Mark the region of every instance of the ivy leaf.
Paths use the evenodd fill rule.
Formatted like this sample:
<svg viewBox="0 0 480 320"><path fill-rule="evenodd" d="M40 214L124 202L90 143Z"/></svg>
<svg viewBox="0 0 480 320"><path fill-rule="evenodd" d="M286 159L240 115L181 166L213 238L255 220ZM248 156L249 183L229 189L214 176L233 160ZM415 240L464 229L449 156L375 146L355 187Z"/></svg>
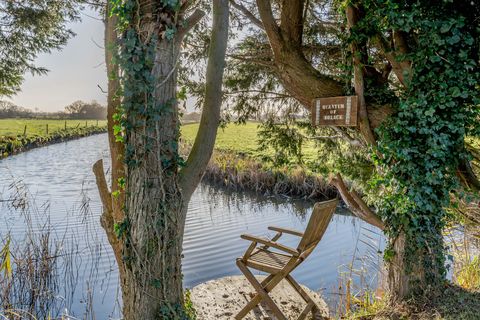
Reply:
<svg viewBox="0 0 480 320"><path fill-rule="evenodd" d="M447 39L447 42L451 45L453 45L459 42L460 42L461 39L459 35L457 35L457 34Z"/></svg>
<svg viewBox="0 0 480 320"><path fill-rule="evenodd" d="M176 33L176 28L174 27L170 27L172 28L167 28L165 31L165 38L168 40L173 40L174 37Z"/></svg>

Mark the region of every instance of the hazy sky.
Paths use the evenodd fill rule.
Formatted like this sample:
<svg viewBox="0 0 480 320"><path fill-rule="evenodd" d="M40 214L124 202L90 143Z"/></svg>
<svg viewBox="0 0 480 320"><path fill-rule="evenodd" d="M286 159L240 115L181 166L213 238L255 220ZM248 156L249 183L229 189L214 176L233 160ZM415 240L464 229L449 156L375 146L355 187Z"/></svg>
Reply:
<svg viewBox="0 0 480 320"><path fill-rule="evenodd" d="M42 111L59 111L75 100L82 100L86 101L97 100L102 104L106 104L106 96L96 85L100 85L105 91L107 79L103 48L104 32L103 21L95 20L100 18L98 14L88 9L81 14L82 21L71 24L71 28L77 35L69 40L68 44L60 51L54 51L50 54L41 54L36 61L37 65L48 68L50 72L44 76L33 76L28 73L22 86L22 91L10 99L15 104L35 110L37 108Z"/></svg>

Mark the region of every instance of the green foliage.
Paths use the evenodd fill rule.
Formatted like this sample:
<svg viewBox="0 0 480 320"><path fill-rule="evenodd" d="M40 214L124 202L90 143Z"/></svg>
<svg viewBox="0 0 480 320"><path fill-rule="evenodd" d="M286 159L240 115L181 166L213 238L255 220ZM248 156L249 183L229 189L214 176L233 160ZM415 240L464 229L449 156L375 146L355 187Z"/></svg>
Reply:
<svg viewBox="0 0 480 320"><path fill-rule="evenodd" d="M445 275L442 232L445 222L445 208L450 204L450 192L454 192L458 185L455 172L460 160L468 156L464 146L465 136L478 134L480 93L478 89L480 70L478 64L479 42L479 28L469 10L473 10L470 1L453 2L449 1L428 2L375 0L365 2L367 27L362 26L363 36L367 38L385 34L391 29L411 35L409 42L410 53L398 58L412 62L412 74L406 75L407 83L406 89L400 92L396 113L377 131L379 138L377 153L375 159L379 169L378 174L372 181L372 188L382 190L375 203L387 226L386 232L392 240L401 232L405 233L408 245L405 259L410 273L415 265L425 270L428 282L432 284L441 282ZM359 33L352 34L358 39Z"/></svg>
<svg viewBox="0 0 480 320"><path fill-rule="evenodd" d="M304 135L295 127L295 123L291 124L287 121L281 124L277 124L274 119L271 119L262 124L259 131L259 150L274 150L273 156L269 156L266 153L262 160L273 163L276 166L281 166L289 164L293 162L299 164L303 164L303 159L302 146L304 142Z"/></svg>
<svg viewBox="0 0 480 320"><path fill-rule="evenodd" d="M130 229L130 223L127 217L123 221L114 224L114 232L117 237L118 238L122 238L122 237L127 235Z"/></svg>
<svg viewBox="0 0 480 320"><path fill-rule="evenodd" d="M194 320L197 318L196 311L193 304L191 297L191 291L187 289L185 291L185 312L187 315L187 319Z"/></svg>
<svg viewBox="0 0 480 320"><path fill-rule="evenodd" d="M67 22L78 20L78 8L76 4L84 1L68 0L26 0L18 1L0 0L0 95L12 95L19 91L20 86L24 79L24 72L30 72L35 75L47 73L47 69L35 65L34 60L39 53L48 53L54 49L59 49L66 44L67 40L74 35L66 26Z"/></svg>

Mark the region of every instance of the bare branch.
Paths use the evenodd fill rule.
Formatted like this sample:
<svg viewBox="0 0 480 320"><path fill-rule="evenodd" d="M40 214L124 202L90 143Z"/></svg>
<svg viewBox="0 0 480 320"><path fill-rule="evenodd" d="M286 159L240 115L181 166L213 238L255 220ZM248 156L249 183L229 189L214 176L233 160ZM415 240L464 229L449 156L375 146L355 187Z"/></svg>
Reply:
<svg viewBox="0 0 480 320"><path fill-rule="evenodd" d="M364 146L364 142L363 144L362 141L352 138L351 136L338 127L334 126L332 126L330 127L346 140L353 146L355 147L359 147Z"/></svg>
<svg viewBox="0 0 480 320"><path fill-rule="evenodd" d="M376 140L370 125L364 94L364 70L362 58L362 51L365 47L365 43L356 43L354 40L351 45L351 49L353 58L354 70L354 81L355 93L357 94L359 103L359 127L367 143L374 145L376 144ZM360 19L358 9L350 5L347 8L347 21L350 29L356 25Z"/></svg>
<svg viewBox="0 0 480 320"><path fill-rule="evenodd" d="M180 177L180 185L183 193L184 201L188 202L193 192L201 180L214 148L218 126L220 122L220 112L222 101L222 86L226 52L227 47L229 23L229 0L213 0L213 22L207 68L205 93L204 104L199 129L185 167L182 169Z"/></svg>
<svg viewBox="0 0 480 320"><path fill-rule="evenodd" d="M177 35L177 43L180 44L183 40L186 35L205 15L205 12L199 9L196 9L189 17L185 19L184 25L180 28L179 29Z"/></svg>
<svg viewBox="0 0 480 320"><path fill-rule="evenodd" d="M381 34L376 37L376 42L382 52L391 65L394 72L397 78L402 85L406 86L405 74L410 74L411 70L411 63L407 61L399 61L398 55L392 47L391 47L387 41ZM403 43L403 40L396 40L400 42L401 51L407 50L401 43ZM402 38L401 36L397 35L397 38Z"/></svg>
<svg viewBox="0 0 480 320"><path fill-rule="evenodd" d="M280 30L274 18L270 0L256 0L260 16L262 20L264 27L269 39L277 44L281 43L281 39Z"/></svg>
<svg viewBox="0 0 480 320"><path fill-rule="evenodd" d="M354 190L348 190L348 189L341 175L338 174L330 179L330 184L336 187L340 194L343 200L352 212L356 216L370 224L375 226L382 230L385 230L385 225L378 215L374 213Z"/></svg>
<svg viewBox="0 0 480 320"><path fill-rule="evenodd" d="M291 42L300 45L302 41L303 30L303 26L304 10L305 0L282 0L281 21L280 28L283 35L289 38Z"/></svg>
<svg viewBox="0 0 480 320"><path fill-rule="evenodd" d="M261 29L264 30L264 27L260 19L259 19L250 11L244 6L235 2L234 0L230 0L230 4L233 5L231 6L238 10L255 25Z"/></svg>
<svg viewBox="0 0 480 320"><path fill-rule="evenodd" d="M104 209L104 214L111 215L113 210L112 207L112 199L105 177L103 166L103 159L99 159L93 166L93 171L95 175L97 187L99 191L100 196Z"/></svg>

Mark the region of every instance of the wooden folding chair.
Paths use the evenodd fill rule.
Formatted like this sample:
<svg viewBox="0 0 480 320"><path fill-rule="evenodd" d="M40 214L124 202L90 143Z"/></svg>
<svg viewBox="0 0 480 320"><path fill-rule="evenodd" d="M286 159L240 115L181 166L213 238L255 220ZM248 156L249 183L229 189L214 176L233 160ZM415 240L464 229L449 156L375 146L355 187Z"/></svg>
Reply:
<svg viewBox="0 0 480 320"><path fill-rule="evenodd" d="M241 235L241 238L252 242L245 253L244 256L236 260L237 265L242 272L257 292L250 301L234 318L238 320L243 318L263 300L276 317L280 320L288 320L268 294L278 284L285 278L300 295L307 304L307 305L298 318L298 320L304 319L311 310L313 316L320 308L315 303L294 279L290 274L295 268L303 262L314 249L321 239L326 230L338 203L337 199L316 203L306 229L304 233L288 229L271 226L267 229L278 232L272 239L263 238L250 235ZM301 237L297 249L291 248L276 242L284 233L296 236ZM265 272L270 274L260 283L248 268L248 267ZM278 250L273 252L270 248ZM263 246L256 246L259 244Z"/></svg>

